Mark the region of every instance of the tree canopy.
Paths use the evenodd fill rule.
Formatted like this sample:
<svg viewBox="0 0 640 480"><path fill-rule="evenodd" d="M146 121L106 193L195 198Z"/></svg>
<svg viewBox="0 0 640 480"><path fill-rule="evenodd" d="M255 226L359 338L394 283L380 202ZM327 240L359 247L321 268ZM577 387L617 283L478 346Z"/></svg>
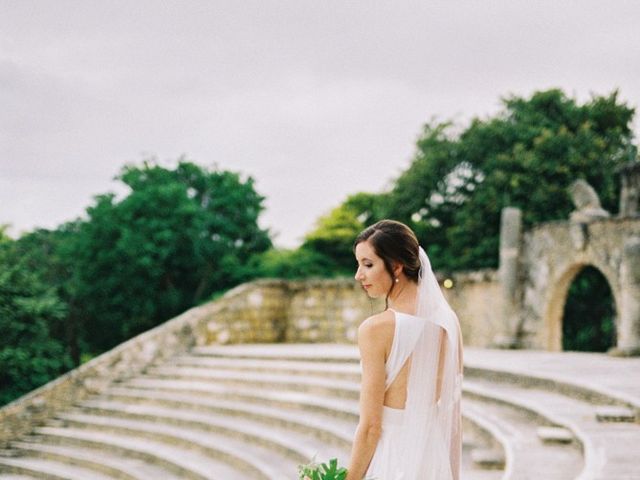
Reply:
<svg viewBox="0 0 640 480"><path fill-rule="evenodd" d="M263 197L255 192L252 178L243 180L238 173L216 170L209 171L191 162L181 160L175 169L168 169L151 162L124 168L118 178L130 188L128 195L118 201L113 193L98 196L95 203L87 210L89 219L81 224L74 247L77 296L85 315L85 331L95 339L96 347L106 349L179 313L207 299L212 293L235 285L242 276L242 271L251 254L265 250L271 246L268 233L256 224L262 208Z"/></svg>
<svg viewBox="0 0 640 480"><path fill-rule="evenodd" d="M29 267L27 258L21 256L16 247L16 242L10 239L0 229L0 320L0 406L55 378L73 366L73 362L63 343L51 335L51 326L60 325L67 313L66 305L56 293L54 288L49 286Z"/></svg>

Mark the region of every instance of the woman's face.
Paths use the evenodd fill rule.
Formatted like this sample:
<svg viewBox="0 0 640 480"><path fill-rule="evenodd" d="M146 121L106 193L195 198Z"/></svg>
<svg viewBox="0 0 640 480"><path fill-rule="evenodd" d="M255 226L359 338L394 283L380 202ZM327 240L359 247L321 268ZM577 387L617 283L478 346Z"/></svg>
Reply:
<svg viewBox="0 0 640 480"><path fill-rule="evenodd" d="M371 298L385 297L392 285L392 280L390 275L386 269L383 260L375 252L368 240L358 243L355 249L355 254L358 266L355 276L355 280L361 284Z"/></svg>

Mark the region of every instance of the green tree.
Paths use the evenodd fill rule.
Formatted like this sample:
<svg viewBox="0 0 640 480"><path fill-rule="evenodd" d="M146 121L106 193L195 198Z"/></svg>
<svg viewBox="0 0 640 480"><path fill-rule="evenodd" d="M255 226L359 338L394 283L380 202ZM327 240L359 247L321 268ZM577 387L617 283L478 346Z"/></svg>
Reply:
<svg viewBox="0 0 640 480"><path fill-rule="evenodd" d="M386 192L380 193L375 193L361 192L355 194L349 195L342 206L350 211L360 223L362 227L372 224L385 218L388 208L388 203L390 199L390 195Z"/></svg>
<svg viewBox="0 0 640 480"><path fill-rule="evenodd" d="M253 256L248 265L246 281L256 278L272 278L295 279L314 277L330 277L334 276L338 273L334 267L334 263L324 255L308 248L301 247L296 249L271 249L259 254Z"/></svg>
<svg viewBox="0 0 640 480"><path fill-rule="evenodd" d="M66 317L66 305L56 294L54 289L45 285L36 273L31 272L27 263L15 251L16 242L12 241L0 229L0 405L7 403L55 378L73 367L73 363L62 342L50 336L49 326L58 324Z"/></svg>
<svg viewBox="0 0 640 480"><path fill-rule="evenodd" d="M557 89L535 93L529 98L511 97L503 100L504 109L493 117L484 120L476 119L459 134L454 134L451 123L435 123L426 126L417 146L415 157L410 167L400 175L390 193L386 216L410 223L427 248L437 269L465 269L497 266L500 212L505 205L522 208L525 227L541 222L567 218L573 207L567 190L572 181L578 178L586 179L598 192L605 208L615 210L618 200L618 179L615 171L633 148L630 124L635 111L618 100L617 91L606 97L595 97L581 106Z"/></svg>
<svg viewBox="0 0 640 480"><path fill-rule="evenodd" d="M72 249L74 240L79 228L79 221L63 224L54 230L38 229L24 234L13 243L11 253L14 264L18 263L32 275L36 276L39 282L50 287L64 304L67 312L66 316L62 318L50 317L48 327L49 335L54 339L62 343L73 360L75 366L80 364L81 350L79 325L81 316L74 302L74 286L72 281L75 257Z"/></svg>
<svg viewBox="0 0 640 480"><path fill-rule="evenodd" d="M352 251L353 242L358 233L367 225L383 218L388 194L358 193L349 196L343 203L319 218L315 226L305 237L302 245L296 249L282 249L274 248L253 256L248 266L245 281L257 278L279 278L296 279L300 278L348 276L353 274L355 261Z"/></svg>
<svg viewBox="0 0 640 480"><path fill-rule="evenodd" d="M131 191L119 201L114 194L100 195L87 211L89 219L80 226L73 251L76 265L74 279L76 299L82 310L86 342L96 351L103 351L209 298L213 292L233 286L244 277L248 257L271 247L268 232L258 227L257 220L262 208L263 197L255 192L252 178L243 179L236 172L208 170L181 158L175 169L168 169L149 161L140 166L126 166L118 177Z"/></svg>
<svg viewBox="0 0 640 480"><path fill-rule="evenodd" d="M349 204L348 202L333 209L327 214L320 217L316 223L316 228L306 235L303 243L302 248L319 253L327 260L327 267L338 273L347 274L351 272L355 262L352 251L353 242L358 233L364 229L364 224L358 217L358 211Z"/></svg>

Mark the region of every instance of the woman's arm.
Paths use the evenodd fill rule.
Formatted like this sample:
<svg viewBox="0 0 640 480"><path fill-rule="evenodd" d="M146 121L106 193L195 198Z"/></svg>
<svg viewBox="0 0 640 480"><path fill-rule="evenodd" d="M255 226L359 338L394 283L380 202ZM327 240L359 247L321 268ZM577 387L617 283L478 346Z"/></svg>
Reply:
<svg viewBox="0 0 640 480"><path fill-rule="evenodd" d="M358 329L358 344L362 361L362 375L360 397L360 417L351 452L351 457L346 480L361 480L366 472L374 453L381 434L382 417L385 388L385 345L380 323L370 318L362 323Z"/></svg>

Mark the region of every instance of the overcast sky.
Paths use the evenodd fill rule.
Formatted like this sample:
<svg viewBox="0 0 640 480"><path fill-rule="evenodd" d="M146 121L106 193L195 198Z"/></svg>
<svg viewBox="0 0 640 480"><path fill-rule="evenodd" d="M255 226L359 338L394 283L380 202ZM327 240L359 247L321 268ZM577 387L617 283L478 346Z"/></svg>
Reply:
<svg viewBox="0 0 640 480"><path fill-rule="evenodd" d="M168 163L182 155L202 165L240 171L255 178L257 190L267 198L260 224L273 230L278 246L296 246L318 218L356 191L382 191L409 163L422 125L432 118L453 119L463 125L475 116L486 117L498 110L500 97L511 94L528 96L534 91L558 86L581 101L619 89L621 98L636 109L640 104L640 1L535 0L471 1L281 0L183 1L54 1L0 0L0 224L10 223L12 236L35 227L53 227L82 215L96 194L124 191L113 178L124 164L153 156Z"/></svg>

